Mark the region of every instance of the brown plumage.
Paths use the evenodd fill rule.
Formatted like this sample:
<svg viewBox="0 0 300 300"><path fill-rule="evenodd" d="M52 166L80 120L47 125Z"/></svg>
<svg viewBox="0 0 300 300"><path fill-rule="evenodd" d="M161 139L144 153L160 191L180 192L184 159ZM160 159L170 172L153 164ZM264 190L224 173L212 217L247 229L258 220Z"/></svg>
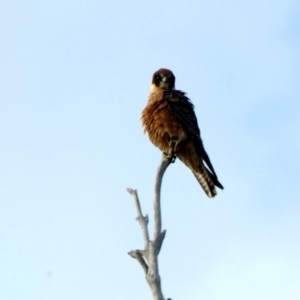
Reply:
<svg viewBox="0 0 300 300"><path fill-rule="evenodd" d="M147 132L150 140L156 146L170 159L177 157L190 168L198 181L208 196L213 198L216 194L215 186L224 189L219 181L203 145L193 105L183 92L175 89L175 77L171 71L167 69L161 69L153 74L151 89L147 105L142 113L142 121L145 132Z"/></svg>

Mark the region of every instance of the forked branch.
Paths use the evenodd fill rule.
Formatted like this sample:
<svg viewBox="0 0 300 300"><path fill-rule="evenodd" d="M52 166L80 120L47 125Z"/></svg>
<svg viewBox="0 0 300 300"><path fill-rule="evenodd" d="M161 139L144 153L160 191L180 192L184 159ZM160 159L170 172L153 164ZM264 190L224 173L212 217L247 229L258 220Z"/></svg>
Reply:
<svg viewBox="0 0 300 300"><path fill-rule="evenodd" d="M141 207L137 191L129 188L127 190L132 196L134 200L138 216L137 219L140 225L142 231L144 242L144 250L131 250L128 254L139 262L145 273L148 284L152 292L154 300L165 300L162 293L161 286L161 282L159 274L158 261L158 257L166 232L165 230L161 231L162 224L160 198L162 179L164 174L171 161L164 156L157 170L155 182L154 197L154 228L152 241L149 237L148 224L148 215L143 216Z"/></svg>

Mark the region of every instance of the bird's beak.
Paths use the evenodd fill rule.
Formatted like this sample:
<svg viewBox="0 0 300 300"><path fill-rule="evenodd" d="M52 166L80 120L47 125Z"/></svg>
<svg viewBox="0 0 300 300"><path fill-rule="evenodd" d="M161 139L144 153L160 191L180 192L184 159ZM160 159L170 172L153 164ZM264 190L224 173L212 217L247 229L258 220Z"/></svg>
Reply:
<svg viewBox="0 0 300 300"><path fill-rule="evenodd" d="M163 84L164 83L167 83L169 79L167 76L164 76L162 79Z"/></svg>

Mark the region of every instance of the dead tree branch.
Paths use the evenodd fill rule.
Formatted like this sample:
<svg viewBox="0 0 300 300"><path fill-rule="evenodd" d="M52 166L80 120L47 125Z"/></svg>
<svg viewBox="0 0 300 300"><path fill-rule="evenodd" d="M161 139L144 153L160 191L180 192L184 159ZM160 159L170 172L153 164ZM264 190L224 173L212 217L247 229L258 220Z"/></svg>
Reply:
<svg viewBox="0 0 300 300"><path fill-rule="evenodd" d="M145 273L147 282L152 292L154 300L165 300L162 293L161 286L161 282L159 274L158 261L158 257L166 232L165 230L161 231L162 224L160 198L162 179L165 172L170 163L169 159L163 156L161 163L157 170L155 182L154 195L154 228L152 241L149 237L148 224L148 215L143 216L141 207L137 191L129 188L127 190L132 196L134 200L137 212L137 219L140 225L142 231L144 242L144 250L131 250L128 254L139 262Z"/></svg>

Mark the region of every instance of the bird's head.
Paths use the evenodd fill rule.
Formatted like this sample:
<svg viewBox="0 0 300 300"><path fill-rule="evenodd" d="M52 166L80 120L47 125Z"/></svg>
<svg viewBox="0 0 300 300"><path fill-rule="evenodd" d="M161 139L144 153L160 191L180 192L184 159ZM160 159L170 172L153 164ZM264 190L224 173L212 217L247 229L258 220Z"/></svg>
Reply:
<svg viewBox="0 0 300 300"><path fill-rule="evenodd" d="M153 75L151 87L152 90L158 89L163 90L171 90L175 88L175 77L171 70L166 69L162 68L155 72Z"/></svg>

